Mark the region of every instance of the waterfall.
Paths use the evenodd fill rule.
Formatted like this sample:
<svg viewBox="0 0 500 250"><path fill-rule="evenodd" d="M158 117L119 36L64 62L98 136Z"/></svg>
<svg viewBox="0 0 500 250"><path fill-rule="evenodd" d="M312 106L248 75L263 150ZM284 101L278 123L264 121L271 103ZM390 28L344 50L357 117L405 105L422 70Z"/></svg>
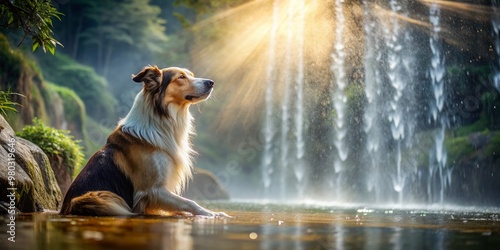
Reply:
<svg viewBox="0 0 500 250"><path fill-rule="evenodd" d="M452 174L458 174L447 168L448 154L446 147L447 131L451 129L448 108L458 104L460 96L448 94L446 82L451 76L446 75L445 51L455 51L454 46L446 46L442 31L443 22L441 2L421 1L381 0L377 1L363 0L361 6L341 0L322 1L290 0L274 0L271 6L265 5L266 17L272 11L272 25L266 27L268 43L264 78L263 141L261 164L261 176L266 199L310 198L309 191L333 194L328 201L370 202L401 205L413 202L441 203L452 201L451 190ZM500 16L494 13L492 19L495 60L492 81L498 89L500 84ZM461 63L462 57L450 54L450 70ZM493 2L493 12L497 14L499 1ZM466 83L466 79L459 79L458 84ZM333 10L325 13L324 7ZM320 11L317 16L308 14ZM473 61L466 65L475 65Z"/></svg>
<svg viewBox="0 0 500 250"><path fill-rule="evenodd" d="M391 15L390 20L390 25L389 34L386 39L386 46L388 50L387 55L387 66L388 64L387 74L389 81L394 93L391 100L389 102L390 109L387 115L387 118L390 123L390 127L392 138L395 142L396 147L395 151L395 172L391 176L394 191L398 193L398 201L401 205L403 198L403 190L405 182L405 176L402 169L402 163L401 148L405 138L405 132L406 124L408 121L405 116L406 105L408 105L403 96L408 80L403 67L404 66L403 61L404 53L403 32L398 19L395 15ZM401 13L402 6L400 5L398 1L390 0L389 4L393 13Z"/></svg>
<svg viewBox="0 0 500 250"><path fill-rule="evenodd" d="M363 1L365 22L364 23L364 28L366 39L365 44L366 52L364 60L365 82L365 94L367 98L367 104L364 116L364 130L367 135L366 148L368 155L367 167L369 165L366 183L369 192L375 192L375 201L379 201L381 196L380 170L381 160L380 155L386 152L381 152L382 135L379 111L382 107L383 98L381 89L382 85L381 73L379 66L382 62L382 51L379 44L379 38L375 34L377 31L377 24L375 18L370 14L371 6L369 0Z"/></svg>
<svg viewBox="0 0 500 250"><path fill-rule="evenodd" d="M432 53L430 73L431 79L431 85L434 98L430 108L432 122L433 121L437 123L437 131L435 135L435 147L430 155L434 159L431 159L429 169L430 173L429 181L431 184L436 170L439 175L439 201L442 205L444 201L444 194L448 178L445 169L447 157L446 149L444 147L445 131L447 124L446 116L443 112L445 95L444 94L444 77L445 73L444 60L441 50L441 46L439 37L440 29L440 9L438 4L432 3L429 10L429 19L432 26L430 41L430 45ZM432 193L428 193L429 197L431 197Z"/></svg>
<svg viewBox="0 0 500 250"><path fill-rule="evenodd" d="M285 3L275 0L273 4L273 13L266 73L267 79L265 93L265 112L263 130L265 136L261 168L265 196L269 197L270 189L275 190L281 199L287 199L293 190L290 186L295 185L295 196L299 197L304 193L306 186L304 159L305 152L304 131L304 105L303 101L304 69L303 51L305 14L303 10L306 1L302 0L296 5L298 0L290 0ZM284 59L282 64L276 59L279 42L284 42ZM286 22L280 22L280 7L286 10ZM280 37L277 31L283 27L287 28L284 37ZM273 100L276 96L280 96L279 109ZM299 10L298 20L294 19L297 10ZM275 89L278 82L283 84ZM289 4L285 9L284 4Z"/></svg>
<svg viewBox="0 0 500 250"><path fill-rule="evenodd" d="M336 115L334 119L335 127L334 144L337 151L337 156L334 161L334 170L336 177L335 183L336 197L337 200L341 199L341 193L340 195L342 176L342 172L344 169L344 163L348 156L348 151L345 140L347 133L347 128L345 122L345 109L347 98L344 92L347 85L345 69L344 70L345 56L343 36L345 26L345 18L343 12L343 0L335 0L335 10L336 22L335 37L334 50L331 55L332 59L332 64L331 69L334 75L335 82L332 82L332 87L331 87L333 94L332 96L333 104Z"/></svg>
<svg viewBox="0 0 500 250"><path fill-rule="evenodd" d="M494 46L494 47L496 54L496 61L494 65L493 66L494 70L493 81L493 85L499 92L500 90L500 9L499 11L500 5L500 1L498 0L494 0L492 1L493 9L492 24L493 28Z"/></svg>
<svg viewBox="0 0 500 250"><path fill-rule="evenodd" d="M304 57L303 53L304 39L305 11L300 11L299 17L298 38L298 59L296 83L296 96L295 105L296 103L295 126L296 150L296 162L294 165L294 172L297 183L298 198L302 198L306 185L304 176L305 174L305 168L303 160L305 147L303 135L304 125L303 91L304 77ZM304 0L300 0L300 4L299 9L303 9L305 6Z"/></svg>
<svg viewBox="0 0 500 250"><path fill-rule="evenodd" d="M281 125L280 148L280 163L281 167L280 180L280 198L285 199L287 187L287 181L289 164L290 150L289 146L292 142L289 140L290 124L290 105L291 85L293 76L292 67L292 51L293 25L293 9L292 0L289 1L287 16L287 33L285 45L285 54L284 83L283 96L281 106Z"/></svg>
<svg viewBox="0 0 500 250"><path fill-rule="evenodd" d="M271 27L270 44L268 54L268 62L266 72L266 81L265 102L265 115L263 128L264 142L264 146L261 167L264 190L266 198L269 194L269 189L272 182L272 175L274 171L273 160L273 142L275 131L273 120L273 104L274 84L276 79L275 74L275 70L276 64L275 60L276 48L276 36L278 25L279 0L274 0L273 5L272 28Z"/></svg>

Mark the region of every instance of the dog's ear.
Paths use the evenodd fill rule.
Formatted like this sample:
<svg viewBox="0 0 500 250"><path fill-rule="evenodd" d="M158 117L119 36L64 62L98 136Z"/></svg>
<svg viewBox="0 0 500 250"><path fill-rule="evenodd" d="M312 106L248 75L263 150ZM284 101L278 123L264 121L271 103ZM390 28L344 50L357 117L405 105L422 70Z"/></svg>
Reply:
<svg viewBox="0 0 500 250"><path fill-rule="evenodd" d="M157 78L161 76L161 72L159 68L156 66L147 66L141 71L135 75L132 75L132 80L139 83L142 82L146 84L154 83L158 83Z"/></svg>
<svg viewBox="0 0 500 250"><path fill-rule="evenodd" d="M165 70L165 68L162 72L162 78L161 82L162 90L166 90L166 88L171 81L175 74L175 72L173 72L170 70Z"/></svg>

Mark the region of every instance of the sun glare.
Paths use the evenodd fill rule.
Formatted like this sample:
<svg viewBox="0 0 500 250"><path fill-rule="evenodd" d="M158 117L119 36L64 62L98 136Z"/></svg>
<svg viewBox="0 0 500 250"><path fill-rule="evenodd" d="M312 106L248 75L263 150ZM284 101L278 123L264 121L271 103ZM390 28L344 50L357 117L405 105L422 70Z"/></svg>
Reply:
<svg viewBox="0 0 500 250"><path fill-rule="evenodd" d="M224 102L224 108L214 120L218 128L225 129L235 125L253 126L260 123L259 118L264 106L265 89L268 84L274 84L273 101L280 102L287 79L284 68L290 67L291 71L297 71L299 53L304 58L305 76L304 84L310 87L314 83L314 88L328 85L332 78L330 69L336 29L333 1L294 0L287 1L263 0L255 0L239 6L226 10L196 24L193 28L197 30L194 49L191 60L200 74L209 75L215 79L217 83L215 96L219 102ZM494 12L492 7L448 1L437 1L422 0L414 4L418 9L413 9L406 15L392 12L388 7L371 3L366 6L354 1L343 1L343 11L346 18L345 28L342 35L350 69L347 73L362 78L361 65L364 51L365 37L363 28L364 12L367 6L376 17L379 24L391 28L390 17L397 16L403 29L414 28L422 33L430 33L431 26L426 17L428 13L428 6L432 3L438 3L446 17L442 19L441 35L447 44L460 48L464 51L474 49L475 33L472 26L456 25L456 20L472 20L471 22L489 21ZM266 79L269 67L273 67L275 79ZM274 55L274 65L270 60L270 52ZM305 105L313 99L307 98L305 93ZM301 24L304 30L300 34ZM271 46L274 41L275 47Z"/></svg>
<svg viewBox="0 0 500 250"><path fill-rule="evenodd" d="M216 98L227 103L217 119L219 127L232 126L235 121L242 121L250 127L256 121L255 117L258 107L262 107L266 84L277 84L283 76L278 76L275 83L266 78L266 71L269 66L269 58L272 28L276 27L275 39L276 45L274 49L275 57L275 67L277 71L285 65L285 58L290 58L294 60L301 49L306 53L308 58L320 58L330 54L331 46L330 42L333 38L333 29L329 19L330 11L323 9L324 5L323 1L309 1L305 0L279 1L279 7L273 8L273 0L256 0L218 14L197 24L194 28L201 31L202 35L196 38L196 45L193 60L197 66L197 70L214 76L218 84ZM274 100L278 100L283 89L278 85ZM300 25L306 25L304 34L298 35ZM299 39L306 39L303 48L299 48ZM315 65L319 63L327 66L326 62L315 61ZM285 49L288 43L289 48Z"/></svg>

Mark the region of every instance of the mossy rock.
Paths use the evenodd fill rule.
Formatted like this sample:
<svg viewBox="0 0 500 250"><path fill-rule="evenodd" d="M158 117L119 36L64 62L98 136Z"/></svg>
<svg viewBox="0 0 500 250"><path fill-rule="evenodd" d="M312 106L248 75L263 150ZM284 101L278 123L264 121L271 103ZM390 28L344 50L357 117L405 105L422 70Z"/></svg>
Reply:
<svg viewBox="0 0 500 250"><path fill-rule="evenodd" d="M13 171L15 171L15 179L13 187L16 187L16 209L22 212L32 212L48 210L58 210L61 203L62 197L61 192L47 157L39 147L32 143L24 139L15 136L14 132L5 119L0 115L0 166L7 166L10 159L15 159L15 165ZM11 203L7 196L10 191L6 189L12 187L8 179L8 167L2 167L0 170L0 199L1 207L5 207L5 205ZM0 209L0 214L8 212ZM8 155L12 150L14 155Z"/></svg>

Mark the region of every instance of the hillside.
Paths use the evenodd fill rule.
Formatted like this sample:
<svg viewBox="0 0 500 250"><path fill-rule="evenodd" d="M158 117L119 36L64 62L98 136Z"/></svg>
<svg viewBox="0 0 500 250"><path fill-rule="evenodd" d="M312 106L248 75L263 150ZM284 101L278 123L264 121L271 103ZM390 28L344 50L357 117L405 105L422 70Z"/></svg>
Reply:
<svg viewBox="0 0 500 250"><path fill-rule="evenodd" d="M25 53L18 49L13 49L5 35L0 34L0 55L3 59L0 63L0 90L13 92L18 94L11 96L13 101L21 104L16 107L17 113L7 111L6 119L12 125L14 130L19 131L26 125L31 124L34 118L38 118L54 128L69 130L74 137L81 140L87 157L104 144L106 137L110 129L103 125L115 126L108 121L108 119L116 121L115 108L116 102L108 90L106 80L95 73L94 69L83 65L61 54L51 55L39 54L35 57L32 53Z"/></svg>

